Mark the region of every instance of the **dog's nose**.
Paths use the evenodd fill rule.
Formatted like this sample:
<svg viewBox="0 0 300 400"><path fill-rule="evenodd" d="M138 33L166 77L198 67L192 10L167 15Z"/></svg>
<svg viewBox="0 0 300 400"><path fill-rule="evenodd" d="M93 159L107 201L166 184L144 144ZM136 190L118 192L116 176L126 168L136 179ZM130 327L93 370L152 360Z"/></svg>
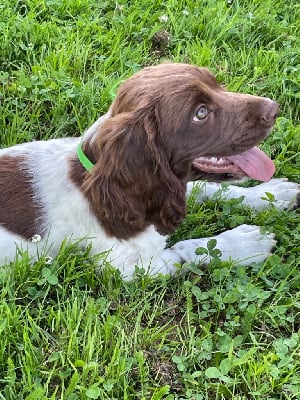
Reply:
<svg viewBox="0 0 300 400"><path fill-rule="evenodd" d="M279 104L269 99L265 99L265 103L262 109L261 121L264 125L268 126L272 126L274 124L279 112Z"/></svg>

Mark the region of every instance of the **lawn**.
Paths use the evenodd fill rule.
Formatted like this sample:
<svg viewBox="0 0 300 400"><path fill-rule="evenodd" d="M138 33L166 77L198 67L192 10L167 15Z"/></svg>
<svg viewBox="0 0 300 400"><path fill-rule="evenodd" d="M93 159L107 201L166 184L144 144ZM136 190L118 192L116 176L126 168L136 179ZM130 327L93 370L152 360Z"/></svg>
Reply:
<svg viewBox="0 0 300 400"><path fill-rule="evenodd" d="M264 264L241 267L233 263L223 263L216 257L208 267L190 265L190 272L173 277L163 276L152 279L139 270L133 283L123 282L118 273L109 266L101 275L95 273L96 258L68 242L62 243L61 252L51 263L43 258L33 264L25 254L19 256L15 263L0 273L0 400L93 399L209 400L216 399L256 400L265 399L300 399L300 216L298 211L277 211L272 207L259 213L242 206L240 200L225 201L217 197L198 206L189 200L189 212L183 224L171 238L172 242L185 238L207 236L244 223L258 224L275 233L278 243L275 252ZM228 89L275 98L280 103L281 112L272 134L261 146L276 162L276 176L300 182L300 4L295 0L228 0L180 1L44 0L2 0L0 6L0 133L2 147L33 140L81 134L100 114L106 112L120 82L142 67L168 60L192 63L210 68Z"/></svg>

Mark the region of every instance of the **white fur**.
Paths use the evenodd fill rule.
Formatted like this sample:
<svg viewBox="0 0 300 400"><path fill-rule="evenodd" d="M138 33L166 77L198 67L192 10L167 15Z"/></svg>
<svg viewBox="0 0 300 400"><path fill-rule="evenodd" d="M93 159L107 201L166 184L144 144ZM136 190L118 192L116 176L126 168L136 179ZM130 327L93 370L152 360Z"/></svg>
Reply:
<svg viewBox="0 0 300 400"><path fill-rule="evenodd" d="M80 138L63 138L22 144L6 149L0 150L0 157L4 155L17 156L25 156L28 160L28 168L32 171L34 178L33 182L36 200L41 204L46 213L47 225L49 229L44 239L37 243L25 240L0 226L0 265L14 260L17 248L27 250L32 257L37 257L41 252L45 252L52 257L56 255L64 238L72 240L82 239L84 245L92 241L92 252L97 254L108 250L108 259L115 267L119 269L125 279L130 279L133 275L136 265L143 267L153 274L162 273L173 273L176 269L174 264L195 261L209 262L209 259L199 259L195 254L195 248L206 246L210 238L182 241L166 250L166 238L158 233L153 226L134 238L126 241L108 237L92 212L86 199L80 191L68 177L68 159L76 154L76 149ZM217 246L221 251L223 260L235 259L242 264L248 264L254 261L261 262L266 259L275 243L273 235L264 235L259 232L259 227L244 225L216 236ZM299 191L299 187L289 182L275 180L262 185L258 195L253 195L254 190L230 187L229 193L225 194L232 197L244 195L246 203L259 208L260 198L266 191L275 192L275 197L279 197L278 205L286 207L290 204ZM107 116L103 116L85 134L91 136ZM218 190L219 186L209 184L206 188L208 196ZM193 188L191 182L188 186L188 193ZM280 197L282 190L286 193ZM282 185L288 189L282 189Z"/></svg>
<svg viewBox="0 0 300 400"><path fill-rule="evenodd" d="M290 182L285 178L276 178L258 185L254 187L250 187L246 188L232 185L225 186L221 184L212 182L202 183L199 193L197 196L197 201L201 202L219 193L225 199L230 199L244 197L243 204L257 210L261 210L273 204L277 209L288 209L292 208L296 205L298 197L300 193L300 185L294 182ZM199 186L199 182L189 182L187 186L187 196L189 196L195 186ZM275 196L273 201L268 201L267 192Z"/></svg>

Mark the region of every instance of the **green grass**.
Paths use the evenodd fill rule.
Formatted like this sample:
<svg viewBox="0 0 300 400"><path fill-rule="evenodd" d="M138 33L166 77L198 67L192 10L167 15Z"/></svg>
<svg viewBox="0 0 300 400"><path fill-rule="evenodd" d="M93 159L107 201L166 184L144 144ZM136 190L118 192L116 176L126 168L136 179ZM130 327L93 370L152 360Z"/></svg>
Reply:
<svg viewBox="0 0 300 400"><path fill-rule="evenodd" d="M101 275L95 274L96 258L64 242L59 256L50 264L44 257L32 265L25 253L0 277L0 400L87 399L196 399L276 400L300 399L300 220L298 211L280 212L273 208L259 213L243 207L238 200L224 202L217 199L201 205L189 204L189 215L170 240L212 234L245 222L258 224L276 233L278 244L275 252L264 264L243 268L215 259L206 269L190 264L190 272L173 277L148 278L141 270L134 282L124 283L117 272L108 267ZM81 134L101 113L106 111L120 82L144 66L166 60L183 61L209 67L229 89L275 98L281 104L281 115L271 136L262 146L275 160L278 175L300 182L300 102L300 6L296 0L259 0L151 1L35 0L2 0L0 8L0 134L2 147L37 139ZM169 41L160 40L162 30ZM160 21L162 15L169 17L166 22Z"/></svg>

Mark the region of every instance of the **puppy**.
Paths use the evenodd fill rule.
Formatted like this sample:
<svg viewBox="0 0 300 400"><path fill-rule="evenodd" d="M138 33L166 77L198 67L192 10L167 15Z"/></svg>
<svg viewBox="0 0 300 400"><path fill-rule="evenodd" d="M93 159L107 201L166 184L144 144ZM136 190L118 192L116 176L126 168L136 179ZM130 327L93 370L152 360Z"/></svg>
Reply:
<svg viewBox="0 0 300 400"><path fill-rule="evenodd" d="M186 215L186 194L192 190L191 180L202 179L219 181L246 176L265 181L255 195L253 189L229 188L229 197L245 194L245 202L259 208L265 191L273 192L280 206L290 206L299 192L299 185L285 181L270 180L274 172L274 164L256 145L269 135L278 113L278 105L270 99L243 94L231 93L222 88L208 70L185 64L174 63L148 67L135 74L121 85L109 112L90 127L82 138L65 138L27 143L0 150L0 265L15 259L16 249L26 249L33 258L43 251L52 256L56 255L64 238L75 240L82 239L84 245L92 242L92 253L109 252L108 259L121 272L125 279L132 279L136 264L147 268L151 274L175 272L174 264L192 261L210 262L196 257L195 248L205 246L210 238L183 241L166 249L166 236L174 231ZM264 261L275 244L273 235L261 234L258 227L243 225L215 237L224 260L233 259L243 264ZM218 187L214 185L206 187L212 194Z"/></svg>

